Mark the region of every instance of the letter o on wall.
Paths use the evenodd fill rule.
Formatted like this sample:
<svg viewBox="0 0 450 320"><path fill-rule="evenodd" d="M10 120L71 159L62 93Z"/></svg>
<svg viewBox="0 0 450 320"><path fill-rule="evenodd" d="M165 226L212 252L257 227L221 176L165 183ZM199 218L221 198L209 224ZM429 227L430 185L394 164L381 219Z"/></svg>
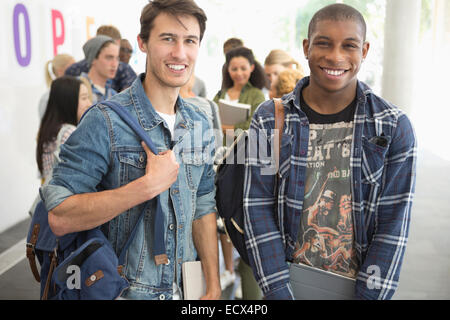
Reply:
<svg viewBox="0 0 450 320"><path fill-rule="evenodd" d="M29 18L28 13L24 5L19 3L14 7L13 16L13 26L14 36L15 52L17 60L20 66L25 67L29 65L31 60L31 41L30 22ZM26 46L25 55L22 57L20 38L19 18L22 14L24 22L24 29L26 42Z"/></svg>

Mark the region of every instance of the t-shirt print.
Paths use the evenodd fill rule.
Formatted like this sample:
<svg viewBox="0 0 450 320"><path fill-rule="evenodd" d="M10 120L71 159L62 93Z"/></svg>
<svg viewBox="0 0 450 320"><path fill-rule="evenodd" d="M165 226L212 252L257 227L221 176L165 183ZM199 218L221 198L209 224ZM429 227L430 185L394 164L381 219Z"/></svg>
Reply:
<svg viewBox="0 0 450 320"><path fill-rule="evenodd" d="M353 122L340 122L329 124L310 124L310 132L307 162L305 191L303 211L298 236L297 246L294 256L294 262L305 264L349 277L356 278L358 268L354 246L351 199L350 168L350 157L352 141Z"/></svg>

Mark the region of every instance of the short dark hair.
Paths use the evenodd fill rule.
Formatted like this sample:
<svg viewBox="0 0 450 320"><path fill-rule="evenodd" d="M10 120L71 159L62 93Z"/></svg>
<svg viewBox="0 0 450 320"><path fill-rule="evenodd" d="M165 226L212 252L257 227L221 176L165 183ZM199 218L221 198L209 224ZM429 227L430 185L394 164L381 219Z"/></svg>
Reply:
<svg viewBox="0 0 450 320"><path fill-rule="evenodd" d="M203 10L192 0L152 0L143 9L141 14L140 21L141 27L139 36L144 42L148 41L153 25L154 21L159 14L164 13L171 15L177 18L178 16L189 15L194 16L198 21L200 28L200 41L202 40L206 26L207 17Z"/></svg>
<svg viewBox="0 0 450 320"><path fill-rule="evenodd" d="M233 81L230 76L228 71L228 67L232 59L236 57L244 57L249 61L250 65L254 65L255 67L250 77L249 82L257 88L261 89L268 86L267 80L265 76L265 73L263 68L260 64L255 58L251 49L244 47L239 47L226 52L226 62L223 68L222 88L227 89L233 87Z"/></svg>
<svg viewBox="0 0 450 320"><path fill-rule="evenodd" d="M364 18L360 12L354 8L348 5L344 4L331 4L321 9L315 13L311 20L309 24L308 31L308 39L310 39L315 29L318 22L326 20L343 21L348 20L352 20L360 24L362 28L363 36L363 41L367 40L366 39L366 24Z"/></svg>
<svg viewBox="0 0 450 320"><path fill-rule="evenodd" d="M233 49L244 46L244 44L242 40L238 38L230 38L224 42L223 47L223 51L226 56L226 54L227 52Z"/></svg>
<svg viewBox="0 0 450 320"><path fill-rule="evenodd" d="M111 25L101 25L97 30L97 35L105 35L110 37L114 40L121 40L121 35L119 30L115 27Z"/></svg>

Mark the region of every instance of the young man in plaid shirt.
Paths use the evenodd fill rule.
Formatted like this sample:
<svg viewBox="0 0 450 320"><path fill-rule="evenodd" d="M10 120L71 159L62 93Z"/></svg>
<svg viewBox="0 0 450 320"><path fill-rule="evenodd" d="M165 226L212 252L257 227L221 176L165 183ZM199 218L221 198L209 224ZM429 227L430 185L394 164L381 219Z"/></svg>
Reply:
<svg viewBox="0 0 450 320"><path fill-rule="evenodd" d="M278 178L274 173L273 162L259 155L264 154L271 156L272 143L278 134L274 129L274 105L272 101L263 103L253 117L250 129L250 151L247 155L244 194L245 236L251 266L266 299L293 299L288 263L301 263L356 279L355 299L390 299L398 286L400 269L406 246L415 181L416 143L414 131L408 118L401 110L374 94L369 87L356 78L370 46L366 39L366 27L363 16L352 7L342 4L333 4L318 11L310 22L307 39L303 42L304 53L308 60L311 73L299 82L293 92L283 97L285 119L280 148Z"/></svg>

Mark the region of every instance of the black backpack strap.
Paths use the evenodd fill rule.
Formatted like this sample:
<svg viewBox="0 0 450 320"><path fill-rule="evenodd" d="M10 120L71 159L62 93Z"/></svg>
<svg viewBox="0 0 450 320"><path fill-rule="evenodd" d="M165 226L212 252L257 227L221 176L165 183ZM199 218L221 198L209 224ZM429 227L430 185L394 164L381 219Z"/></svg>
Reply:
<svg viewBox="0 0 450 320"><path fill-rule="evenodd" d="M154 230L153 254L157 265L167 263L168 259L165 249L164 230L164 217L161 206L159 195L156 198L156 206ZM146 132L134 118L119 103L108 100L100 103L109 107L118 114L125 123L130 126L140 139L144 141L151 151L156 155L158 154L158 150ZM119 259L119 264L123 264L125 260L125 254L135 235L139 224L142 220L146 209L150 202L148 201L145 207L131 233L130 236L121 252Z"/></svg>

